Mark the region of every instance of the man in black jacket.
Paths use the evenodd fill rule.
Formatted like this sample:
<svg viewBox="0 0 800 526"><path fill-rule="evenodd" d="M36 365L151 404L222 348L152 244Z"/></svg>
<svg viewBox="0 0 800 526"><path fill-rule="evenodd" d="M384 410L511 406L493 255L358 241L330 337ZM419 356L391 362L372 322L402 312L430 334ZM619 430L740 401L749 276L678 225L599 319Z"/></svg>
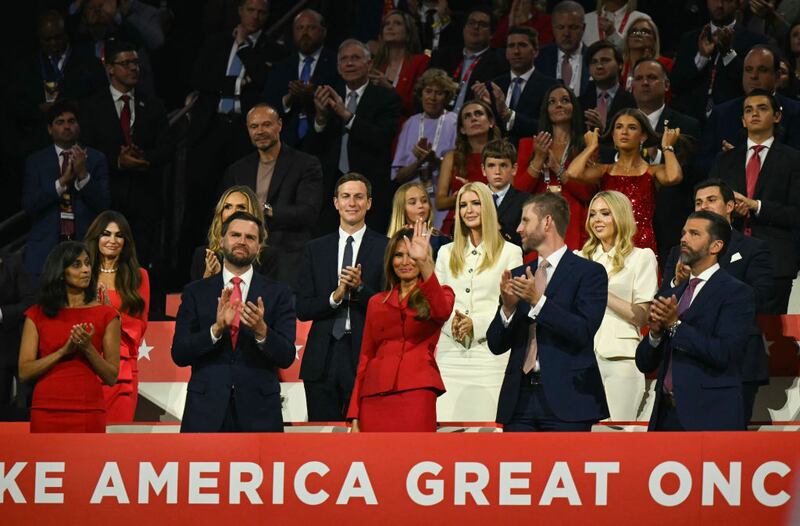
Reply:
<svg viewBox="0 0 800 526"><path fill-rule="evenodd" d="M268 233L267 243L280 254L274 275L268 277L292 286L299 271L303 247L311 237L311 229L316 224L323 199L322 188L322 171L318 160L281 142L282 121L274 108L264 103L259 103L247 113L247 129L252 143L256 150L228 167L224 179L224 188L236 185L246 185L254 190L259 199Z"/></svg>

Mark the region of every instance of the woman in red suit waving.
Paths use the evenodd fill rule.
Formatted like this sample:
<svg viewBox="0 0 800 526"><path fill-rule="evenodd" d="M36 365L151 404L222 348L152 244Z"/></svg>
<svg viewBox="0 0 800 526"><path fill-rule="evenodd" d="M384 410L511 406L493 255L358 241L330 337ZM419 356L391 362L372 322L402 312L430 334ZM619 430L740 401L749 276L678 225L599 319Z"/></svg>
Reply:
<svg viewBox="0 0 800 526"><path fill-rule="evenodd" d="M434 355L442 326L449 318L453 308L455 295L449 287L440 285L435 275L428 230L423 221L418 219L413 230L403 229L394 234L388 243L385 255L385 272L388 292L374 295L369 301L357 374L347 418L353 419L353 431L436 431L436 398L445 391Z"/></svg>
<svg viewBox="0 0 800 526"><path fill-rule="evenodd" d="M38 380L34 388L31 412L30 432L105 432L106 413L101 384L112 385L116 382L119 367L120 323L116 308L98 302L88 253L85 244L69 241L56 246L48 256L40 280L39 297L36 304L27 310L19 355L19 376L21 381Z"/></svg>
<svg viewBox="0 0 800 526"><path fill-rule="evenodd" d="M146 332L150 298L150 285L147 271L139 266L134 242L129 224L121 213L111 210L100 213L88 228L85 239L92 264L94 279L98 282L99 300L114 306L121 315L120 367L117 384L103 387L108 422L133 422L138 398L138 350Z"/></svg>

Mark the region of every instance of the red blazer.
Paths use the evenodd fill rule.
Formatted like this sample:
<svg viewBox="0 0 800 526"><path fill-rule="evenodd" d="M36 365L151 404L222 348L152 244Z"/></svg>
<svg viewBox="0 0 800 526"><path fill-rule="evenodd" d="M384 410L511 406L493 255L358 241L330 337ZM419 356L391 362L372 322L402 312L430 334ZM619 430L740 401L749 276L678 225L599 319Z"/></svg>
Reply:
<svg viewBox="0 0 800 526"><path fill-rule="evenodd" d="M414 90L417 80L427 69L430 57L424 54L415 54L410 59L405 60L402 66L397 84L395 90L402 100L402 116L405 118L417 113ZM387 69L384 66L383 73Z"/></svg>
<svg viewBox="0 0 800 526"><path fill-rule="evenodd" d="M440 285L434 273L418 286L430 305L430 319L421 321L415 319L416 310L407 305L407 297L400 301L397 286L388 293L376 293L369 301L357 373L347 418L359 418L360 398L373 395L392 393L421 388L431 388L441 393L446 392L435 359L435 352L442 326L449 318L454 305L454 291L449 287Z"/></svg>

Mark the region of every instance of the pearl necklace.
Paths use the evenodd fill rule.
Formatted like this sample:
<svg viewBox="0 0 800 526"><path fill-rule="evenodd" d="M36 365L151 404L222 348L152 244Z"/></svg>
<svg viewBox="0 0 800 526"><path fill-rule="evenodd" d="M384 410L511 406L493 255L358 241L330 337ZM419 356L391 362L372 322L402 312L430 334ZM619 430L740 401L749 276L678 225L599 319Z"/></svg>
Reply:
<svg viewBox="0 0 800 526"><path fill-rule="evenodd" d="M100 267L99 269L101 273L108 273L106 274L116 273L118 269L118 267L110 268L112 269L107 269Z"/></svg>

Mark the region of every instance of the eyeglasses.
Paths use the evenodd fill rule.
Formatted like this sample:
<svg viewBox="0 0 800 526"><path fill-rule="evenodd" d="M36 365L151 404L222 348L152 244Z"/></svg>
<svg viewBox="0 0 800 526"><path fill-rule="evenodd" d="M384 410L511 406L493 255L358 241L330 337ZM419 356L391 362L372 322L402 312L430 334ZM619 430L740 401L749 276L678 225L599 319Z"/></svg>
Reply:
<svg viewBox="0 0 800 526"><path fill-rule="evenodd" d="M132 67L136 67L136 68L140 67L141 63L139 59L130 59L128 60L120 61L111 63L114 65L117 65L124 68L129 69Z"/></svg>
<svg viewBox="0 0 800 526"><path fill-rule="evenodd" d="M490 23L485 21L473 20L469 20L464 24L467 26L476 28L481 29L486 29L490 27Z"/></svg>
<svg viewBox="0 0 800 526"><path fill-rule="evenodd" d="M645 28L637 28L630 31L630 35L635 36L651 36L654 34L652 30Z"/></svg>

